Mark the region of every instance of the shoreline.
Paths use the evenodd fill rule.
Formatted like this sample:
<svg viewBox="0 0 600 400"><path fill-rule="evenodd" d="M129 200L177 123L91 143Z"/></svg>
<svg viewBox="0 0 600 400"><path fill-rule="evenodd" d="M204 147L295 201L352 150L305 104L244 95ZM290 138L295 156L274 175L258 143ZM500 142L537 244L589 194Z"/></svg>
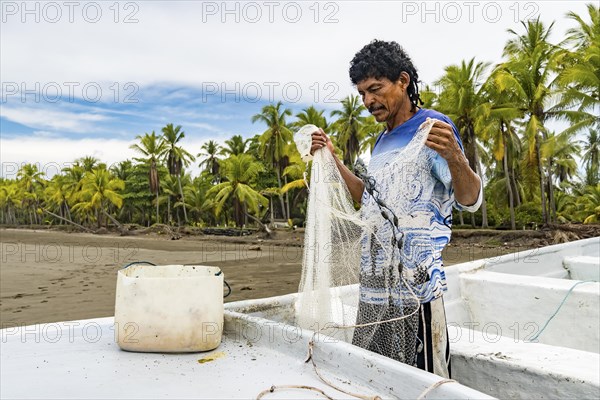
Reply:
<svg viewBox="0 0 600 400"><path fill-rule="evenodd" d="M68 232L46 229L0 228L0 328L22 325L112 316L114 312L114 303L117 271L128 263L135 261L149 261L159 265L176 264L196 264L220 267L233 292L224 302L270 297L297 292L301 275L303 250L303 230L277 231L272 239L264 239L258 234L239 237L208 235L183 235L177 241L156 233L133 236L122 236L113 233L99 234ZM448 265L527 250L549 244L548 233L536 231L462 231L453 232L453 239L443 252L444 264Z"/></svg>

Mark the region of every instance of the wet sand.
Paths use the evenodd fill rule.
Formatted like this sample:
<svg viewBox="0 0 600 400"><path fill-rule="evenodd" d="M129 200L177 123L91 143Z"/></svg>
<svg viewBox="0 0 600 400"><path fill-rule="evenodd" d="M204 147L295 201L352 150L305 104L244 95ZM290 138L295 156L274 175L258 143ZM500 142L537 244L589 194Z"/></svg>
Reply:
<svg viewBox="0 0 600 400"><path fill-rule="evenodd" d="M0 229L0 324L2 328L20 325L101 317L114 315L114 302L117 271L128 263L135 261L148 261L158 264L196 264L222 267L225 278L232 288L232 294L224 301L233 301L281 295L297 291L301 272L303 233L298 231L277 232L276 239L263 240L255 236L239 238L212 236L185 236L178 240L154 234L143 236L127 237L40 230ZM523 250L523 244L482 244L480 239L459 237L445 250L444 259L446 265Z"/></svg>

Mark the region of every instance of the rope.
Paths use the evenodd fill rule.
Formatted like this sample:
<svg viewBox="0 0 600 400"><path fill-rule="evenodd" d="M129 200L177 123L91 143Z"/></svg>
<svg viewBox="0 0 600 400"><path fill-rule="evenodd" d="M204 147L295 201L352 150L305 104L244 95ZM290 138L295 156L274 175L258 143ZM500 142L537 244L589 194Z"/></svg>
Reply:
<svg viewBox="0 0 600 400"><path fill-rule="evenodd" d="M538 338L544 331L547 327L552 319L556 316L562 307L565 303L567 299L574 289L574 288L580 284L587 283L596 282L597 284L597 281L589 280L585 280L587 281L580 281L574 284L569 290L563 299L558 307L555 311L546 322L540 331L529 340L526 342L535 342Z"/></svg>
<svg viewBox="0 0 600 400"><path fill-rule="evenodd" d="M326 384L334 389L353 397L365 400L381 400L381 397L376 395L372 396L363 395L351 392L343 389L337 386L324 378L320 373L318 369L314 360L313 354L314 342L314 338L321 330L313 333L313 337L309 343L309 351L307 360L305 362L311 361L315 372L318 377Z"/></svg>
<svg viewBox="0 0 600 400"><path fill-rule="evenodd" d="M426 395L438 387L444 384L449 383L458 383L458 382L452 379L443 379L441 380L436 382L430 386L417 397L417 400L421 400L425 398Z"/></svg>
<svg viewBox="0 0 600 400"><path fill-rule="evenodd" d="M276 390L283 389L298 389L315 391L322 395L326 398L330 400L334 400L334 399L321 390L315 387L303 385L281 385L277 386L273 385L271 388L263 391L257 396L257 400L261 399L261 398L267 394L272 393Z"/></svg>
<svg viewBox="0 0 600 400"><path fill-rule="evenodd" d="M315 372L319 379L332 388L347 395L364 400L380 400L382 399L379 395L371 396L351 392L337 386L323 377L319 371L313 356L314 343L315 336L325 329L330 329L326 326L314 332L309 343L308 355L305 363L311 361ZM360 324L344 326L342 325L335 325L331 328L337 329L344 329L365 327L380 324L403 320L410 317L419 311L420 307L417 307L414 311L407 315L389 320ZM271 388L263 391L258 395L257 399L259 399L266 394L270 392L272 393L275 389L290 388L301 388L305 389L316 390L329 399L333 399L319 389L305 386L289 385L271 386Z"/></svg>

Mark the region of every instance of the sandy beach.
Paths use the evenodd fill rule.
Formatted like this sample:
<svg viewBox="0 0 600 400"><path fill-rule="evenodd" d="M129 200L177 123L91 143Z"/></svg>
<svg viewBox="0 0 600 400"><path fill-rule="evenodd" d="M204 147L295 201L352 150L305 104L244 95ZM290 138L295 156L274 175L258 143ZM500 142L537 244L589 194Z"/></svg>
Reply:
<svg viewBox="0 0 600 400"><path fill-rule="evenodd" d="M123 237L112 234L100 235L44 230L0 229L0 323L2 328L21 325L109 316L114 315L114 303L117 271L130 262L143 260L159 264L201 264L221 267L233 293L224 301L233 301L281 295L297 291L301 272L303 233L299 231L278 231L273 239L264 240L255 235L237 238L210 235L184 236L178 240L155 234L131 237ZM538 245L535 240L525 240L517 235L496 234L483 236L479 233L455 235L451 244L444 252L445 265L524 250Z"/></svg>

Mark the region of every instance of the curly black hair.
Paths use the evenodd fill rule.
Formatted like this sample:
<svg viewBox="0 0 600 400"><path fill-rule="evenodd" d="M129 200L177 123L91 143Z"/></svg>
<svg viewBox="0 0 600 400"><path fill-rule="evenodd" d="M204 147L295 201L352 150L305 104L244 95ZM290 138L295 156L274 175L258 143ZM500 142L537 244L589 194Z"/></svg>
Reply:
<svg viewBox="0 0 600 400"><path fill-rule="evenodd" d="M412 104L412 110L423 104L419 94L418 83L418 74L416 69L413 64L411 59L400 45L394 41L388 42L375 39L356 53L350 64L349 73L351 81L355 85L364 80L370 78L374 78L378 79L384 77L395 83L399 79L401 72L406 72L410 77L410 83L407 89L408 96Z"/></svg>

